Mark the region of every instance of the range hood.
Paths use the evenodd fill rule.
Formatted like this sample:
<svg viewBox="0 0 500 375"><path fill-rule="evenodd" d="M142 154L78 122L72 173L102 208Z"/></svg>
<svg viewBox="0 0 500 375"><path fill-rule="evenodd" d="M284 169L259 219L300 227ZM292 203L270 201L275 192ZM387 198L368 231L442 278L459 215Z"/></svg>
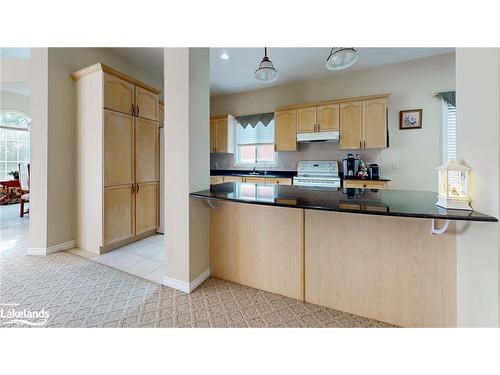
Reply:
<svg viewBox="0 0 500 375"><path fill-rule="evenodd" d="M298 133L297 136L297 142L338 142L339 140L339 131L332 131L330 132L325 132L303 133Z"/></svg>

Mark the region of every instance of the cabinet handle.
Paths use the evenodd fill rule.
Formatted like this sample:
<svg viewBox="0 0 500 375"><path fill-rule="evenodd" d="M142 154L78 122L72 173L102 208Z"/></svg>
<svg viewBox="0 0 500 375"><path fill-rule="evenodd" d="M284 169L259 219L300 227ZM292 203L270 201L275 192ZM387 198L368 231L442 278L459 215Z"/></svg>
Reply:
<svg viewBox="0 0 500 375"><path fill-rule="evenodd" d="M136 116L139 116L139 110L140 112L139 107L137 104L137 109Z"/></svg>
<svg viewBox="0 0 500 375"><path fill-rule="evenodd" d="M366 150L366 139L364 142L364 147Z"/></svg>
<svg viewBox="0 0 500 375"><path fill-rule="evenodd" d="M360 141L360 145L359 147L361 150L362 146L362 142L360 139L359 143Z"/></svg>
<svg viewBox="0 0 500 375"><path fill-rule="evenodd" d="M131 193L134 194L135 192L135 188L133 183L131 186Z"/></svg>
<svg viewBox="0 0 500 375"><path fill-rule="evenodd" d="M136 191L138 195L139 192L139 184L136 184Z"/></svg>

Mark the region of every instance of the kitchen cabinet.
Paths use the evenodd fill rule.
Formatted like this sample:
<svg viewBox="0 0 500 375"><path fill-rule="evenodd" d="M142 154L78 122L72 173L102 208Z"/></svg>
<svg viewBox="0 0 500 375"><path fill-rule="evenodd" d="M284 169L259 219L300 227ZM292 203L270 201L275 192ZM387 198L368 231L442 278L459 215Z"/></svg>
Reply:
<svg viewBox="0 0 500 375"><path fill-rule="evenodd" d="M340 149L355 149L362 148L362 139L363 135L362 128L362 103L359 101L340 103Z"/></svg>
<svg viewBox="0 0 500 375"><path fill-rule="evenodd" d="M217 184L224 183L224 176L210 176L210 184L213 185Z"/></svg>
<svg viewBox="0 0 500 375"><path fill-rule="evenodd" d="M343 103L340 106L340 149L356 149L383 148L387 148L387 102L386 98L379 98L375 99Z"/></svg>
<svg viewBox="0 0 500 375"><path fill-rule="evenodd" d="M343 180L343 187L346 188L350 188L371 189L387 189L388 187L389 182L388 181L380 180L355 180L345 179L347 180Z"/></svg>
<svg viewBox="0 0 500 375"><path fill-rule="evenodd" d="M292 179L290 178L266 178L266 184L275 184L288 185L292 185Z"/></svg>
<svg viewBox="0 0 500 375"><path fill-rule="evenodd" d="M224 182L244 182L243 179L243 177L235 176L224 176Z"/></svg>
<svg viewBox="0 0 500 375"><path fill-rule="evenodd" d="M363 101L363 148L387 148L387 101L384 97L379 99L367 100Z"/></svg>
<svg viewBox="0 0 500 375"><path fill-rule="evenodd" d="M99 254L155 233L158 226L159 172L159 126L160 112L159 91L133 78L102 64L97 64L72 74L72 78L76 81L78 110L77 129L77 169L78 173L77 186L79 192L77 198L77 247Z"/></svg>
<svg viewBox="0 0 500 375"><path fill-rule="evenodd" d="M329 104L327 105L322 105L317 107L317 120L318 124L317 131L338 131L340 124L340 104Z"/></svg>
<svg viewBox="0 0 500 375"><path fill-rule="evenodd" d="M297 133L310 133L315 132L338 131L340 119L339 104L328 104L324 105L311 107L306 107L297 109Z"/></svg>
<svg viewBox="0 0 500 375"><path fill-rule="evenodd" d="M274 120L275 132L275 151L296 151L297 149L296 133L297 112L296 110L287 110L283 111L276 111Z"/></svg>
<svg viewBox="0 0 500 375"><path fill-rule="evenodd" d="M149 119L155 121L159 121L159 94L155 93L138 86L136 86L135 91L135 98L136 116L139 117Z"/></svg>
<svg viewBox="0 0 500 375"><path fill-rule="evenodd" d="M316 131L317 125L316 107L308 107L302 108L297 110L297 133L308 133Z"/></svg>
<svg viewBox="0 0 500 375"><path fill-rule="evenodd" d="M210 119L210 153L234 153L234 133L235 121L234 116L229 114L223 116Z"/></svg>

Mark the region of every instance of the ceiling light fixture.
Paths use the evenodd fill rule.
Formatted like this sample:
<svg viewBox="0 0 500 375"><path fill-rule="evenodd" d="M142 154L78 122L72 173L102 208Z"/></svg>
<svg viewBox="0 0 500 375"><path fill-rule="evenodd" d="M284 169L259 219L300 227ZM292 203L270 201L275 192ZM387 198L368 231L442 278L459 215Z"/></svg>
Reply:
<svg viewBox="0 0 500 375"><path fill-rule="evenodd" d="M331 50L326 62L327 69L332 70L339 70L344 69L352 65L356 62L358 58L358 54L357 50L351 47L350 48L340 47L335 47L331 49Z"/></svg>
<svg viewBox="0 0 500 375"><path fill-rule="evenodd" d="M277 71L274 67L272 62L271 62L267 56L267 46L265 49L265 55L261 62L259 67L255 72L255 78L260 81L269 82L271 82L277 79L278 75Z"/></svg>
<svg viewBox="0 0 500 375"><path fill-rule="evenodd" d="M223 52L220 56L220 58L224 60L228 60L230 58L228 54L224 52L224 54Z"/></svg>

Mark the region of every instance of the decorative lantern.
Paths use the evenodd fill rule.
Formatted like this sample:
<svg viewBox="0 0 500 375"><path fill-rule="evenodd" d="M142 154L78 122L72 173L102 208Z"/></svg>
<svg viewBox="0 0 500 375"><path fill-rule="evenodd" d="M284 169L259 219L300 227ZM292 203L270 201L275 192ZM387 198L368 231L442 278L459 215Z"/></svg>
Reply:
<svg viewBox="0 0 500 375"><path fill-rule="evenodd" d="M468 167L455 160L451 160L446 162L441 166L435 169L438 169L439 187L438 200L436 205L447 209L472 210L469 204L470 202L470 195L471 169Z"/></svg>

